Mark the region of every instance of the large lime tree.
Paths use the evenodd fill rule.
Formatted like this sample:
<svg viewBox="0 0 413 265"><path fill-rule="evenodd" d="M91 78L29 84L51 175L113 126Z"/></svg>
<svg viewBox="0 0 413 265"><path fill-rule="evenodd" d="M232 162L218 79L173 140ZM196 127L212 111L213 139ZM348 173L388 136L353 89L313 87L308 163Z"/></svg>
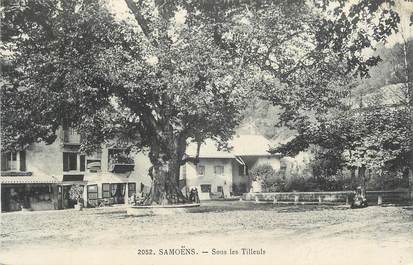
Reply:
<svg viewBox="0 0 413 265"><path fill-rule="evenodd" d="M201 144L207 138L215 139L220 147L225 147L241 118L241 112L249 96L263 96L285 109L285 120L294 121L303 110L324 111L339 101L336 93L345 93L336 86L344 82L343 73L358 72L365 76L367 67L377 62L377 58L364 58L360 51L371 44L365 38L367 33L380 40L393 30L398 15L388 9L365 0L347 10L346 1L334 1L332 10L330 2L292 1L179 1L125 0L124 8L130 12L123 17L109 10L104 2L97 0L29 0L18 6L8 3L2 10L2 31L9 70L5 71L2 89L2 146L9 149L22 147L36 141L52 142L56 129L63 124L77 128L83 135L82 150L91 151L108 139L124 137L137 149L148 149L152 166L150 174L153 180L151 193L146 202L163 204L186 201L178 186L180 165L192 159L184 156L188 140ZM364 32L361 28L352 25L366 25L375 32Z"/></svg>

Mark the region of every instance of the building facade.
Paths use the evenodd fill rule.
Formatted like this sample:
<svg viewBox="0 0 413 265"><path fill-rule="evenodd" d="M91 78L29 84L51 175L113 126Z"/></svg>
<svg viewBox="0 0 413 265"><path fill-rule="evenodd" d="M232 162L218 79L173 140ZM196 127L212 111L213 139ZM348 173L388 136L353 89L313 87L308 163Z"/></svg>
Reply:
<svg viewBox="0 0 413 265"><path fill-rule="evenodd" d="M1 162L1 211L48 210L73 208L77 202L70 198L70 191L73 185L83 186L83 205L87 207L94 207L109 204L120 204L127 203L130 197L137 193L148 193L151 186L151 179L148 174L151 164L145 152L128 154L122 146L115 143L103 146L100 150L92 154L84 154L80 152L80 136L73 130L67 130L59 129L56 141L52 144L48 145L41 143L32 144L23 151L2 153ZM274 169L288 175L298 170L297 158L281 158L279 154L272 154L268 152L271 146L271 142L261 135L236 135L228 145L232 147L229 151L218 150L213 140L207 140L200 148L199 161L196 165L190 162L181 167L180 186L187 196L191 188L196 187L201 200L226 197L243 194L252 190L252 184L248 176L249 170L260 165L269 164ZM187 148L187 155L194 157L197 149L195 144L189 144Z"/></svg>
<svg viewBox="0 0 413 265"><path fill-rule="evenodd" d="M186 184L188 188L197 187L200 199L210 199L215 196L228 197L241 194L250 191L251 187L248 176L248 171L258 165L267 164L271 165L273 169L280 170L281 164L279 154L271 154L267 151L271 148L271 142L261 135L238 135L233 138L229 145L233 149L226 151L222 150L218 150L214 142L208 139L200 148L199 160L198 164L188 163L181 169L182 174L186 180ZM196 154L196 144L188 145L187 154L194 157Z"/></svg>
<svg viewBox="0 0 413 265"><path fill-rule="evenodd" d="M114 144L103 146L101 150L89 155L80 152L80 135L71 129L64 130L60 128L56 141L52 144L37 143L31 145L23 151L2 153L1 160L1 211L35 210L47 210L73 208L76 202L70 199L69 193L72 186L76 184L84 188L83 201L84 206L93 207L103 204L122 204L142 188L141 178L143 173L135 169L135 157L127 153L125 149Z"/></svg>

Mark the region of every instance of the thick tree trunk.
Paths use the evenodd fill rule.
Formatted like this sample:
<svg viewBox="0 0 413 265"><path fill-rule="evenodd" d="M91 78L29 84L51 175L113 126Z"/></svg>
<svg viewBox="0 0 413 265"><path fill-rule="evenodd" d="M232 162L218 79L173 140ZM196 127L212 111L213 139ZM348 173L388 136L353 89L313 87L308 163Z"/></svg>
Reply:
<svg viewBox="0 0 413 265"><path fill-rule="evenodd" d="M356 173L356 167L353 167L353 166L349 168L350 170L350 189L354 190L357 186Z"/></svg>
<svg viewBox="0 0 413 265"><path fill-rule="evenodd" d="M180 168L186 147L186 139L177 137L179 138L174 138L165 143L155 142L151 148L150 159L153 166L151 170L152 184L150 194L144 202L144 204L157 204L161 205L183 203L188 203L189 199L181 192L179 185Z"/></svg>
<svg viewBox="0 0 413 265"><path fill-rule="evenodd" d="M169 204L186 203L190 201L185 197L181 191L179 185L179 167L177 171L177 167L179 166L179 161L168 161L164 163L153 168L153 178L150 197L148 204L157 204L164 205Z"/></svg>
<svg viewBox="0 0 413 265"><path fill-rule="evenodd" d="M358 168L358 177L359 183L363 190L365 190L366 179L365 175L366 171L366 167L364 165Z"/></svg>

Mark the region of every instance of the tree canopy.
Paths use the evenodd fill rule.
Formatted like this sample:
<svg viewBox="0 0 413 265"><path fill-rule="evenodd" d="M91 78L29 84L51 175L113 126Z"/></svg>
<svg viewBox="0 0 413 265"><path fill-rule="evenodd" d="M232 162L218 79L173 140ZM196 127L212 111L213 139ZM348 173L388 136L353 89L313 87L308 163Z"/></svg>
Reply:
<svg viewBox="0 0 413 265"><path fill-rule="evenodd" d="M221 147L225 147L241 117L242 112L250 97L262 97L283 108L282 120L294 124L309 124L320 115L334 108L343 108L342 100L349 92L349 74L367 76L367 68L379 62L378 56L364 56L363 51L375 43L383 40L396 29L399 18L392 8L393 1L375 1L361 0L352 5L343 0L329 1L150 1L125 0L132 18L125 20L116 18L102 0L29 0L19 6L8 4L2 10L2 35L10 69L3 74L2 99L2 148L13 149L38 141L52 142L57 128L61 125L75 127L83 136L82 151L91 151L110 138L125 137L136 149L148 149L153 168L151 174L153 181L150 202L171 203L184 198L178 189L179 167L188 160L185 151L188 139L201 144L207 138L215 139Z"/></svg>

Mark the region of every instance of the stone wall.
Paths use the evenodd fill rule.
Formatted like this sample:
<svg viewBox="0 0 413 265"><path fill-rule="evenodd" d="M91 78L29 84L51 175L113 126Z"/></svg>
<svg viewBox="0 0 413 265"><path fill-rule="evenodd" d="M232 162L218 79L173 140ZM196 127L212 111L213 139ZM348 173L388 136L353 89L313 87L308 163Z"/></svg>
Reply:
<svg viewBox="0 0 413 265"><path fill-rule="evenodd" d="M247 193L243 194L242 199L250 201L285 202L300 203L298 202L313 203L348 203L348 197L354 192L350 191L339 191L337 192L290 192L268 193ZM387 204L400 204L411 203L409 191L402 191L367 191L366 195L368 202L372 205L380 203ZM378 199L380 195L381 199Z"/></svg>

